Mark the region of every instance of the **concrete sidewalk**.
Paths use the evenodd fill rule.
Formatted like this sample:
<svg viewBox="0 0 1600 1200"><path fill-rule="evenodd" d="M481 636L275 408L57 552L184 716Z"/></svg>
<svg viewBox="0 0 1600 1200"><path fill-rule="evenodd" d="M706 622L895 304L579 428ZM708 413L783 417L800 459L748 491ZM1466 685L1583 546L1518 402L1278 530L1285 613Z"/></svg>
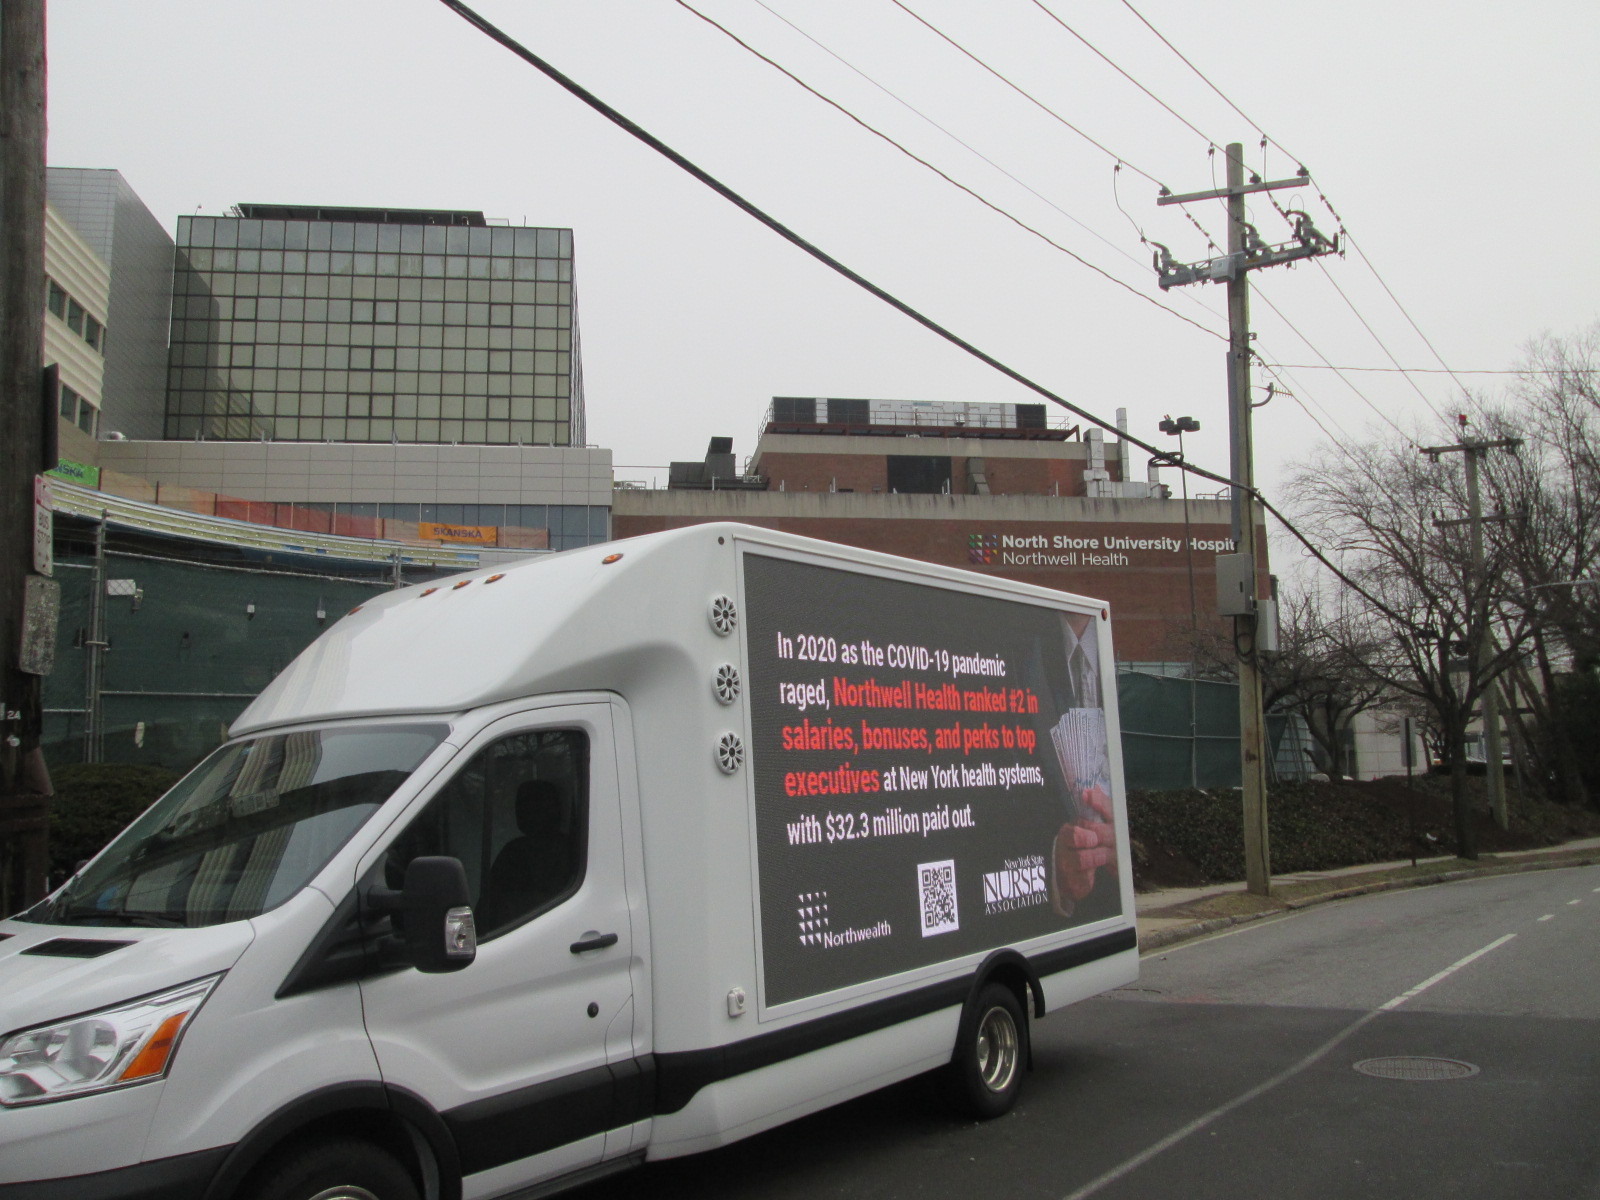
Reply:
<svg viewBox="0 0 1600 1200"><path fill-rule="evenodd" d="M1419 858L1414 870L1409 859L1322 871L1273 876L1271 897L1248 897L1243 881L1195 887L1162 889L1135 894L1140 950L1148 951L1235 925L1321 903L1372 892L1532 870L1600 864L1600 838L1588 838L1542 848L1482 855L1474 864L1450 856Z"/></svg>

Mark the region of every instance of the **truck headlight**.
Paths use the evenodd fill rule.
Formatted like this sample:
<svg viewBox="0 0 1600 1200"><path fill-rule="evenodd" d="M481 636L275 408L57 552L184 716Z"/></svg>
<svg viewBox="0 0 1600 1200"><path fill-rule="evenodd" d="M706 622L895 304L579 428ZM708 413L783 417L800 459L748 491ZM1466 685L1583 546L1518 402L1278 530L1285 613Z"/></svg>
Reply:
<svg viewBox="0 0 1600 1200"><path fill-rule="evenodd" d="M217 975L114 1007L6 1035L0 1042L0 1105L18 1106L72 1097L151 1081L165 1077L182 1033L221 976Z"/></svg>

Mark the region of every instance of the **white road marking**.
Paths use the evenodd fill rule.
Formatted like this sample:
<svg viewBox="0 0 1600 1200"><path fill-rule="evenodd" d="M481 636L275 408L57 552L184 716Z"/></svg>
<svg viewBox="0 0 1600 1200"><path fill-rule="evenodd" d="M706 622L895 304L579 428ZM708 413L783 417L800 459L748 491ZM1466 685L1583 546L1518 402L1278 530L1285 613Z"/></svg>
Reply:
<svg viewBox="0 0 1600 1200"><path fill-rule="evenodd" d="M1514 938L1516 934L1507 934L1470 954L1426 980L1382 1005L1380 1011L1392 1010L1483 956Z"/></svg>
<svg viewBox="0 0 1600 1200"><path fill-rule="evenodd" d="M1581 898L1569 900L1567 903L1570 906L1577 905L1581 903Z"/></svg>
<svg viewBox="0 0 1600 1200"><path fill-rule="evenodd" d="M1514 938L1516 934L1507 934L1463 958L1379 1007L1364 1014L1300 1060L1270 1078L1192 1121L1064 1197L1063 1200L1083 1200L1126 1176L1163 1152L1302 1072L1317 1062L1383 1013L1395 1008Z"/></svg>
<svg viewBox="0 0 1600 1200"><path fill-rule="evenodd" d="M1540 922L1548 921L1553 919L1554 914L1546 914L1536 919Z"/></svg>

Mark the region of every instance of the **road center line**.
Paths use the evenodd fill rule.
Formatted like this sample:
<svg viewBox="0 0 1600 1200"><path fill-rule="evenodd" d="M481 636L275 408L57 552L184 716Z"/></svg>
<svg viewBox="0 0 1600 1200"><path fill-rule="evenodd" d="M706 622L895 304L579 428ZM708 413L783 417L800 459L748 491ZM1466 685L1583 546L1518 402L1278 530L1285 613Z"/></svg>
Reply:
<svg viewBox="0 0 1600 1200"><path fill-rule="evenodd" d="M1064 1197L1063 1200L1083 1200L1124 1177L1168 1149L1297 1075L1316 1063L1377 1017L1398 1007L1410 999L1514 938L1516 934L1507 934L1463 958L1379 1007L1364 1014L1305 1056L1282 1071L1236 1097L1202 1115Z"/></svg>
<svg viewBox="0 0 1600 1200"><path fill-rule="evenodd" d="M1536 919L1539 922L1549 921L1553 919L1554 914L1546 914Z"/></svg>
<svg viewBox="0 0 1600 1200"><path fill-rule="evenodd" d="M1392 1010L1483 956L1514 938L1514 933L1505 935L1470 954L1404 993L1392 999L1381 1006L1380 1011Z"/></svg>
<svg viewBox="0 0 1600 1200"><path fill-rule="evenodd" d="M1567 903L1569 906L1581 904L1581 898L1577 898L1568 901Z"/></svg>

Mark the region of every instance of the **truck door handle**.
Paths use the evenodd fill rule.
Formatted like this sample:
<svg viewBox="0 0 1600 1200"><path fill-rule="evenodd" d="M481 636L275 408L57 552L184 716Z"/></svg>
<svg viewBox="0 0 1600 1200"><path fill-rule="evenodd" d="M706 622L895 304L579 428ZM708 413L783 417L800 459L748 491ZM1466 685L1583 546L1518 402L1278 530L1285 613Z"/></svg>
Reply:
<svg viewBox="0 0 1600 1200"><path fill-rule="evenodd" d="M616 933L599 934L595 933L589 933L579 940L571 944L570 951L574 954L579 954L589 951L601 949L611 946L617 943L619 939Z"/></svg>

